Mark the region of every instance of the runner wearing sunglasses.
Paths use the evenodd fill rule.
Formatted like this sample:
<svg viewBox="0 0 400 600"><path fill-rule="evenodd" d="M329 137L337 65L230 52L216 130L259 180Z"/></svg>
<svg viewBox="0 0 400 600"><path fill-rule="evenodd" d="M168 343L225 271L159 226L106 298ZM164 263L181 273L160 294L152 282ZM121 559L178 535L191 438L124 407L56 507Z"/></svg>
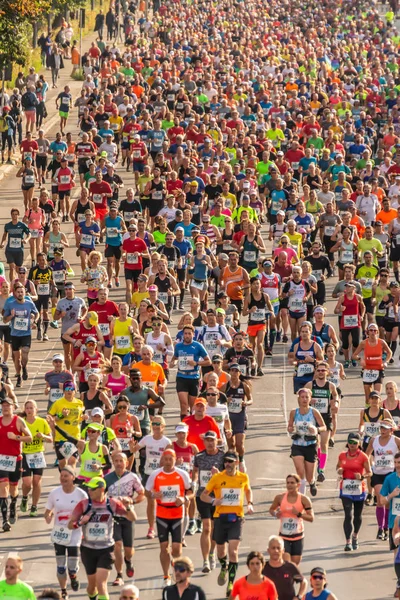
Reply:
<svg viewBox="0 0 400 600"><path fill-rule="evenodd" d="M311 600L315 599L320 600L337 600L337 597L326 588L327 583L326 574L324 569L320 567L316 567L311 570L310 585L312 589L304 596L304 600Z"/></svg>
<svg viewBox="0 0 400 600"><path fill-rule="evenodd" d="M192 560L187 557L181 557L176 561L175 561L173 566L175 577L175 585L170 585L164 588L162 598L164 600L179 600L184 596L185 600L205 600L206 598L205 594L201 587L195 585L190 582L190 578L194 572L194 566Z"/></svg>

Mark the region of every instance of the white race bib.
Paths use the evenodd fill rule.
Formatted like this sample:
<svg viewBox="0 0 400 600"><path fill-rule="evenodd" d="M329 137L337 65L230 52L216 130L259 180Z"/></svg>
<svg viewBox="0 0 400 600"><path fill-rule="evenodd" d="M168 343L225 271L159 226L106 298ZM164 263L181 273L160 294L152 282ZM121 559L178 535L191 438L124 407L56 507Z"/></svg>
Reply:
<svg viewBox="0 0 400 600"><path fill-rule="evenodd" d="M108 336L110 333L110 324L108 323L100 323L99 326L101 332L103 336Z"/></svg>
<svg viewBox="0 0 400 600"><path fill-rule="evenodd" d="M16 456L12 456L4 455L0 454L0 471L14 472L16 468L17 458Z"/></svg>
<svg viewBox="0 0 400 600"><path fill-rule="evenodd" d="M245 250L244 253L244 261L247 262L251 263L256 261L256 252L254 251L249 251Z"/></svg>
<svg viewBox="0 0 400 600"><path fill-rule="evenodd" d="M37 453L27 454L25 455L27 464L28 464L29 469L41 469L46 468L46 463L45 459L44 454L43 452L39 452Z"/></svg>
<svg viewBox="0 0 400 600"><path fill-rule="evenodd" d="M65 278L65 272L62 270L58 270L60 271L54 271L53 274L53 279L55 283L60 283L64 282Z"/></svg>
<svg viewBox="0 0 400 600"><path fill-rule="evenodd" d="M362 484L361 480L351 479L344 479L342 483L342 494L352 496L357 496L362 494Z"/></svg>
<svg viewBox="0 0 400 600"><path fill-rule="evenodd" d="M179 356L178 359L178 371L188 371L193 370L194 367L190 366L188 363L189 360L194 360L194 355L187 355L183 356Z"/></svg>
<svg viewBox="0 0 400 600"><path fill-rule="evenodd" d="M126 349L130 348L131 342L131 336L117 336L115 340L116 344L116 348L119 350Z"/></svg>
<svg viewBox="0 0 400 600"><path fill-rule="evenodd" d="M310 363L302 363L298 365L297 370L297 376L300 377L311 374L314 372L314 365Z"/></svg>
<svg viewBox="0 0 400 600"><path fill-rule="evenodd" d="M15 249L20 249L21 247L21 238L10 237L9 240L9 247Z"/></svg>
<svg viewBox="0 0 400 600"><path fill-rule="evenodd" d="M49 295L50 293L50 284L48 283L40 283L42 284L38 284L37 289L38 295Z"/></svg>
<svg viewBox="0 0 400 600"><path fill-rule="evenodd" d="M314 408L318 410L321 414L327 414L328 412L328 404L329 400L325 397L326 398L317 398L315 399Z"/></svg>
<svg viewBox="0 0 400 600"><path fill-rule="evenodd" d="M280 534L284 536L289 536L294 535L301 532L300 522L299 518L293 517L286 517L281 519Z"/></svg>
<svg viewBox="0 0 400 600"><path fill-rule="evenodd" d="M178 485L173 485L169 486L160 486L160 490L162 494L161 503L171 504L175 503L177 497L179 496L180 492L180 486Z"/></svg>
<svg viewBox="0 0 400 600"><path fill-rule="evenodd" d="M144 412L143 410L139 410L139 406L137 405L130 405L129 410L129 414L136 416L138 419L140 421L144 419Z"/></svg>
<svg viewBox="0 0 400 600"><path fill-rule="evenodd" d="M66 458L68 458L77 452L77 448L73 443L69 442L65 442L60 446L59 450L62 455Z"/></svg>
<svg viewBox="0 0 400 600"><path fill-rule="evenodd" d="M241 506L242 491L240 488L222 488L221 490L222 506Z"/></svg>
<svg viewBox="0 0 400 600"><path fill-rule="evenodd" d="M29 323L29 319L27 318L19 317L15 317L14 320L14 329L18 330L19 331L28 331Z"/></svg>
<svg viewBox="0 0 400 600"><path fill-rule="evenodd" d="M324 231L324 235L327 236L332 236L334 234L335 230L335 226L325 226Z"/></svg>
<svg viewBox="0 0 400 600"><path fill-rule="evenodd" d="M379 371L377 370L364 370L362 376L363 382L368 383L373 383L378 379L379 375Z"/></svg>
<svg viewBox="0 0 400 600"><path fill-rule="evenodd" d="M201 487L206 487L212 476L212 471L210 470L200 470L199 477L200 488Z"/></svg>
<svg viewBox="0 0 400 600"><path fill-rule="evenodd" d="M88 234L82 234L81 239L81 244L83 245L90 246L92 245L93 237L92 235Z"/></svg>
<svg viewBox="0 0 400 600"><path fill-rule="evenodd" d="M58 388L52 388L54 389L50 389L49 399L51 403L53 403L57 400L63 397L63 395L64 395L62 390Z"/></svg>
<svg viewBox="0 0 400 600"><path fill-rule="evenodd" d="M51 535L51 541L56 544L64 546L68 546L70 544L72 536L72 531L66 527L58 525L55 525L52 530Z"/></svg>
<svg viewBox="0 0 400 600"><path fill-rule="evenodd" d="M128 264L138 264L139 260L137 254L133 253L127 253L126 259Z"/></svg>
<svg viewBox="0 0 400 600"><path fill-rule="evenodd" d="M344 327L347 328L353 328L358 327L358 316L356 315L345 315L344 318Z"/></svg>
<svg viewBox="0 0 400 600"><path fill-rule="evenodd" d="M107 540L108 536L108 525L100 523L90 523L86 526L85 533L85 539L90 542L98 542Z"/></svg>

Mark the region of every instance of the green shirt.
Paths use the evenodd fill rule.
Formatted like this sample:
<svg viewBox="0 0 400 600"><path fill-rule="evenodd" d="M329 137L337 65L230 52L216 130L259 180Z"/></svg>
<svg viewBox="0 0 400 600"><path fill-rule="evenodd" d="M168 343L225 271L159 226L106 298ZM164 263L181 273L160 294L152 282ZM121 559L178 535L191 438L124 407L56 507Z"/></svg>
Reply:
<svg viewBox="0 0 400 600"><path fill-rule="evenodd" d="M16 584L12 585L8 584L5 579L0 582L0 600L36 600L36 595L35 595L32 587L22 581L18 581Z"/></svg>
<svg viewBox="0 0 400 600"><path fill-rule="evenodd" d="M379 268L374 264L368 267L364 264L360 264L357 268L355 274L355 279L361 283L362 289L362 298L372 298L372 287L379 272Z"/></svg>
<svg viewBox="0 0 400 600"><path fill-rule="evenodd" d="M212 216L211 217L210 221L212 225L214 225L219 228L224 229L225 225L225 215L215 216L216 215Z"/></svg>

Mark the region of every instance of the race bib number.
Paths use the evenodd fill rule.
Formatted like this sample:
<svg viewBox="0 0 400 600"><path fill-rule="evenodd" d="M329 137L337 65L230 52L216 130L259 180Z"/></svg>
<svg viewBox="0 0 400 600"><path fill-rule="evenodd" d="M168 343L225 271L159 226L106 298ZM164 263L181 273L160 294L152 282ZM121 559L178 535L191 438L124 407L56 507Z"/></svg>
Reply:
<svg viewBox="0 0 400 600"><path fill-rule="evenodd" d="M28 318L19 317L15 317L14 320L14 329L20 331L28 331L29 323L29 322Z"/></svg>
<svg viewBox="0 0 400 600"><path fill-rule="evenodd" d="M324 231L324 235L327 236L332 236L334 234L335 230L335 226L325 226Z"/></svg>
<svg viewBox="0 0 400 600"><path fill-rule="evenodd" d="M314 365L310 363L302 363L298 365L297 370L297 375L298 377L302 377L313 373L314 371Z"/></svg>
<svg viewBox="0 0 400 600"><path fill-rule="evenodd" d="M392 501L392 507L391 509L393 514L397 516L400 516L400 498L394 498Z"/></svg>
<svg viewBox="0 0 400 600"><path fill-rule="evenodd" d="M70 182L70 176L68 175L64 175L60 177L60 183L63 184L69 184Z"/></svg>
<svg viewBox="0 0 400 600"><path fill-rule="evenodd" d="M353 328L358 327L358 316L356 315L345 315L344 318L344 327L347 328Z"/></svg>
<svg viewBox="0 0 400 600"><path fill-rule="evenodd" d="M97 473L102 469L99 469L99 465L96 461L90 460L86 460L84 463L84 471L86 472Z"/></svg>
<svg viewBox="0 0 400 600"><path fill-rule="evenodd" d="M200 488L201 487L206 487L212 476L212 471L210 470L200 470L199 477Z"/></svg>
<svg viewBox="0 0 400 600"><path fill-rule="evenodd" d="M50 389L49 399L51 403L53 403L57 400L63 397L63 392L61 389L57 388L52 388L54 389Z"/></svg>
<svg viewBox="0 0 400 600"><path fill-rule="evenodd" d="M375 470L376 472L380 471L384 471L389 472L394 470L394 456L392 455L382 455L380 456L376 456L375 459L375 464L374 462Z"/></svg>
<svg viewBox="0 0 400 600"><path fill-rule="evenodd" d="M87 382L89 377L94 374L100 374L101 372L102 371L98 368L87 368L84 373L85 381Z"/></svg>
<svg viewBox="0 0 400 600"><path fill-rule="evenodd" d="M327 414L328 412L328 398L316 398L315 400L314 407L322 414Z"/></svg>
<svg viewBox="0 0 400 600"><path fill-rule="evenodd" d="M110 324L108 323L100 323L99 326L100 330L103 335L104 336L108 336L110 333Z"/></svg>
<svg viewBox="0 0 400 600"><path fill-rule="evenodd" d="M117 336L116 339L116 345L117 349L121 350L122 349L128 349L130 346L131 341L131 337L129 336Z"/></svg>
<svg viewBox="0 0 400 600"><path fill-rule="evenodd" d="M93 202L96 204L101 204L102 202L103 197L102 194L94 194L93 197Z"/></svg>
<svg viewBox="0 0 400 600"><path fill-rule="evenodd" d="M41 283L43 284L38 284L37 289L38 295L49 295L50 293L50 284L48 283Z"/></svg>
<svg viewBox="0 0 400 600"><path fill-rule="evenodd" d="M56 544L59 544L67 547L70 543L72 538L72 531L66 527L58 525L55 525L52 530L51 535L51 541Z"/></svg>
<svg viewBox="0 0 400 600"><path fill-rule="evenodd" d="M133 253L128 253L127 256L127 263L132 264L138 264L139 261L138 256L137 254Z"/></svg>
<svg viewBox="0 0 400 600"><path fill-rule="evenodd" d="M26 175L25 178L25 184L34 184L34 176L32 175Z"/></svg>
<svg viewBox="0 0 400 600"><path fill-rule="evenodd" d="M72 443L70 442L66 442L62 444L62 445L59 449L60 453L66 458L68 458L77 452L77 447Z"/></svg>
<svg viewBox="0 0 400 600"><path fill-rule="evenodd" d="M322 274L322 270L313 270L312 273L315 277L317 281L320 281L321 279Z"/></svg>
<svg viewBox="0 0 400 600"><path fill-rule="evenodd" d="M9 247L15 249L20 249L21 247L21 238L10 237L9 240Z"/></svg>
<svg viewBox="0 0 400 600"><path fill-rule="evenodd" d="M242 398L233 397L229 402L228 407L229 412L234 414L238 414L242 412L243 408L242 404L243 400Z"/></svg>
<svg viewBox="0 0 400 600"><path fill-rule="evenodd" d="M64 282L65 278L65 272L62 270L58 271L54 271L53 274L53 279L55 283L60 283Z"/></svg>
<svg viewBox="0 0 400 600"><path fill-rule="evenodd" d="M193 369L193 368L195 368L188 364L188 360L193 361L194 359L194 355L187 355L183 356L179 356L178 361L178 370L181 371L189 371Z"/></svg>
<svg viewBox="0 0 400 600"><path fill-rule="evenodd" d="M309 428L310 422L306 421L299 421L295 423L296 428L296 432L301 435L308 435L309 433Z"/></svg>
<svg viewBox="0 0 400 600"><path fill-rule="evenodd" d="M86 526L85 535L85 539L90 542L98 542L107 540L108 536L108 525L100 523L90 523Z"/></svg>
<svg viewBox="0 0 400 600"><path fill-rule="evenodd" d="M123 213L124 215L124 220L126 221L130 221L133 217L134 219L134 213L132 212L125 212Z"/></svg>
<svg viewBox="0 0 400 600"><path fill-rule="evenodd" d="M239 488L222 488L221 491L222 506L240 506L241 500L242 490Z"/></svg>
<svg viewBox="0 0 400 600"><path fill-rule="evenodd" d="M93 241L93 236L89 234L83 234L81 237L81 243L82 245L91 246Z"/></svg>
<svg viewBox="0 0 400 600"><path fill-rule="evenodd" d="M257 261L256 260L256 252L254 251L244 251L244 261L249 263Z"/></svg>
<svg viewBox="0 0 400 600"><path fill-rule="evenodd" d="M375 422L377 423L367 423L365 426L365 433L367 437L372 437L379 434L380 432L380 426L379 422Z"/></svg>
<svg viewBox="0 0 400 600"><path fill-rule="evenodd" d="M349 250L343 250L341 254L341 262L344 263L349 263L353 262L353 251Z"/></svg>
<svg viewBox="0 0 400 600"><path fill-rule="evenodd" d="M162 190L154 190L152 194L152 199L155 200L162 200L163 196L163 194Z"/></svg>
<svg viewBox="0 0 400 600"><path fill-rule="evenodd" d="M137 417L139 421L143 420L144 416L144 411L139 409L139 406L137 405L130 405L129 410L129 414L133 415Z"/></svg>
<svg viewBox="0 0 400 600"><path fill-rule="evenodd" d="M37 452L39 453L26 454L26 461L28 465L29 469L41 469L46 468L46 463L45 459L44 454L43 452Z"/></svg>
<svg viewBox="0 0 400 600"><path fill-rule="evenodd" d="M166 292L159 292L158 295L159 300L165 304L168 303L168 293Z"/></svg>
<svg viewBox="0 0 400 600"><path fill-rule="evenodd" d="M131 438L117 438L120 444L122 451L124 451L126 452L130 450L129 447L129 443Z"/></svg>
<svg viewBox="0 0 400 600"><path fill-rule="evenodd" d="M12 456L4 455L0 454L0 471L14 472L16 468L17 458L16 456Z"/></svg>
<svg viewBox="0 0 400 600"><path fill-rule="evenodd" d="M263 308L257 308L251 315L251 320L254 321L264 321L266 316L265 309Z"/></svg>
<svg viewBox="0 0 400 600"><path fill-rule="evenodd" d="M114 238L118 237L118 230L117 228L113 228L107 227L106 229L107 237L110 238Z"/></svg>
<svg viewBox="0 0 400 600"><path fill-rule="evenodd" d="M364 370L362 376L363 382L368 383L373 383L378 379L379 375L379 371L377 370Z"/></svg>
<svg viewBox="0 0 400 600"><path fill-rule="evenodd" d="M31 238L34 239L38 238L39 236L39 230L37 229L32 229L31 231L30 229Z"/></svg>
<svg viewBox="0 0 400 600"><path fill-rule="evenodd" d="M178 485L173 485L171 486L160 486L160 490L162 495L161 502L166 504L170 504L175 503L177 497L179 496L180 492L180 486Z"/></svg>
<svg viewBox="0 0 400 600"><path fill-rule="evenodd" d="M300 311L304 309L304 305L303 298L297 297L292 295L289 299L289 309L295 312L296 311Z"/></svg>
<svg viewBox="0 0 400 600"><path fill-rule="evenodd" d="M294 516L293 518L289 517L290 518L282 518L281 521L280 534L284 536L289 536L294 535L301 532L300 527L300 520Z"/></svg>
<svg viewBox="0 0 400 600"><path fill-rule="evenodd" d="M342 494L352 496L357 496L362 494L362 484L361 480L351 479L344 479L342 485Z"/></svg>

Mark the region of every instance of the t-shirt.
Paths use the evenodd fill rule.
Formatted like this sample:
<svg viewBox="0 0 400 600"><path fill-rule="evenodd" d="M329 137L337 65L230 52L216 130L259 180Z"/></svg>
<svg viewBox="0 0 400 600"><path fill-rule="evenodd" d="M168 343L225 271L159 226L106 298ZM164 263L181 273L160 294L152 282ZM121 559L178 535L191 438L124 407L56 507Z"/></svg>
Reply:
<svg viewBox="0 0 400 600"><path fill-rule="evenodd" d="M73 400L69 401L64 397L63 397L53 403L49 410L49 414L53 416L62 414L63 409L68 409L69 413L67 416L62 418L57 421L57 425L71 437L80 438L80 432L81 416L84 411L84 405L82 401L77 398L73 398ZM64 441L65 439L57 430L55 436L55 441Z"/></svg>
<svg viewBox="0 0 400 600"><path fill-rule="evenodd" d="M0 583L0 600L36 600L36 595L35 595L32 587L24 582L20 581L13 585L8 584L4 579Z"/></svg>
<svg viewBox="0 0 400 600"><path fill-rule="evenodd" d="M192 415L185 418L184 421L189 428L187 439L188 442L196 445L200 452L205 449L204 441L202 437L200 437L209 431L213 431L217 434L218 438L221 438L221 434L218 425L212 417L205 415L202 419L198 420Z"/></svg>
<svg viewBox="0 0 400 600"><path fill-rule="evenodd" d="M24 237L24 235L28 235L30 232L28 227L24 222L18 221L15 225L11 222L5 224L4 230L8 235L7 250L18 251L23 251L22 241Z"/></svg>
<svg viewBox="0 0 400 600"><path fill-rule="evenodd" d="M241 600L278 600L278 596L276 588L273 582L266 577L264 579L262 583L258 584L251 584L247 582L247 577L243 577L235 581L231 594L233 598L237 597Z"/></svg>
<svg viewBox="0 0 400 600"><path fill-rule="evenodd" d="M42 438L36 438L36 434L40 433L44 435L50 435L51 431L50 427L46 420L40 417L36 417L35 421L33 423L29 423L25 418L25 423L32 435L33 441L29 443L23 443L23 454L30 454L38 452L43 452L45 448L44 443Z"/></svg>
<svg viewBox="0 0 400 600"><path fill-rule="evenodd" d="M124 240L122 246L123 251L126 253L124 268L130 270L142 270L143 266L141 253L147 252L147 246L145 242L141 239L136 237L133 241L129 238ZM139 256L133 256L135 252Z"/></svg>
<svg viewBox="0 0 400 600"><path fill-rule="evenodd" d="M54 538L69 530L67 530L67 526L73 511L79 502L87 498L87 493L77 486L72 493L65 493L60 485L59 487L53 489L49 494L46 505L46 510L50 510L54 513L53 530L53 536ZM69 546L80 546L82 537L82 528L71 530L72 534Z"/></svg>
<svg viewBox="0 0 400 600"><path fill-rule="evenodd" d="M62 312L66 312L66 315L62 319L61 334L65 333L71 326L75 324L81 320L82 311L85 306L85 302L82 298L78 297L74 297L73 299L69 300L66 298L61 299L57 304L56 310Z"/></svg>
<svg viewBox="0 0 400 600"><path fill-rule="evenodd" d="M248 475L237 471L235 475L229 476L225 470L212 476L205 488L207 492L213 492L217 499L223 499L222 504L215 507L214 519L218 517L222 514L235 513L239 517L244 517L244 511L243 507L245 491L250 489L250 484Z"/></svg>
<svg viewBox="0 0 400 600"><path fill-rule="evenodd" d="M187 379L199 379L199 372L200 368L199 365L193 366L187 364L187 360L192 360L197 363L200 357L201 358L209 357L205 348L198 342L194 341L190 344L186 344L182 342L176 344L174 354L174 358L176 358L178 362L178 376Z"/></svg>
<svg viewBox="0 0 400 600"><path fill-rule="evenodd" d="M16 298L10 296L5 303L4 308L3 317L7 317L11 315L11 311L15 310L15 315L10 322L11 325L10 332L12 336L20 337L29 336L31 335L31 313L36 314L39 312L31 299L26 297L23 302L19 302Z"/></svg>
<svg viewBox="0 0 400 600"><path fill-rule="evenodd" d="M263 574L271 580L275 585L278 594L279 600L291 600L295 597L294 578L297 581L303 581L304 578L295 564L285 561L281 567L273 567L267 562L264 567Z"/></svg>

